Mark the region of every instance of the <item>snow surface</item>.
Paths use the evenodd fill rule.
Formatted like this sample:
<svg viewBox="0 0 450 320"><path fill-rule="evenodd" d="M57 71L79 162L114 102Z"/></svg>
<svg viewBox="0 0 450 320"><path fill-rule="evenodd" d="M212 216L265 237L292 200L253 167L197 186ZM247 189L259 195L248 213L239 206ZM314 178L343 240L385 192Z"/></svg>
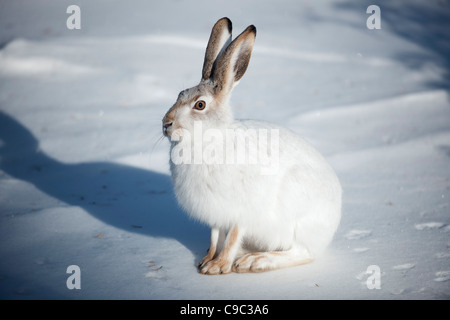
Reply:
<svg viewBox="0 0 450 320"><path fill-rule="evenodd" d="M444 0L418 1L225 1L35 1L1 1L0 7L0 298L5 299L448 299L450 295L450 115L449 89L450 51L450 3ZM335 168L344 190L342 222L332 244L323 257L308 265L258 274L231 274L223 276L205 276L198 273L195 265L205 253L209 243L209 228L189 219L176 205L168 172L168 142L161 137L161 118L182 90L199 82L204 51L212 24L224 15L232 19L235 36L251 23L257 26L258 33L250 67L231 98L236 117L266 120L281 124L299 133L319 149ZM81 30L66 29L66 8L75 2L81 7ZM368 30L366 8L373 3L381 7L382 30ZM66 268L77 264L81 271L81 289L68 290ZM369 289L372 273L366 273L371 265L380 267L380 289Z"/></svg>

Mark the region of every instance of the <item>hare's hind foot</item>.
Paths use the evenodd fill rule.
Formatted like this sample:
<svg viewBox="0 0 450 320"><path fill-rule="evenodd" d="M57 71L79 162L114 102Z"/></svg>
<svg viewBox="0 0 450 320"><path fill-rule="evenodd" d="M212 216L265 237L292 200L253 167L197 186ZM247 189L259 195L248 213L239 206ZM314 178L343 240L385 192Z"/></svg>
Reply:
<svg viewBox="0 0 450 320"><path fill-rule="evenodd" d="M312 262L314 260L312 258L304 255L299 255L298 251L291 250L287 251L279 251L265 252L251 253L247 254L236 260L234 264L232 270L239 273L252 272L263 272L282 268L295 266L304 264Z"/></svg>

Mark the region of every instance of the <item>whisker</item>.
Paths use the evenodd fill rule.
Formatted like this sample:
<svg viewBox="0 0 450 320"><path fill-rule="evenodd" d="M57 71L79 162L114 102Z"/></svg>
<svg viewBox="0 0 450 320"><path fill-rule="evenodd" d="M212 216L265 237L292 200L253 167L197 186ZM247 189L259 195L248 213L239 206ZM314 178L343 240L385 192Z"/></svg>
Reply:
<svg viewBox="0 0 450 320"><path fill-rule="evenodd" d="M152 154L154 150L160 142L164 139L164 135L162 134L160 134L160 135L156 141L154 142L150 151Z"/></svg>
<svg viewBox="0 0 450 320"><path fill-rule="evenodd" d="M153 138L150 139L154 141L154 143L152 145L151 149L149 151L149 159L150 161L156 148L164 139L164 135L160 133L157 138L156 138L156 134ZM155 142L155 138L156 140Z"/></svg>

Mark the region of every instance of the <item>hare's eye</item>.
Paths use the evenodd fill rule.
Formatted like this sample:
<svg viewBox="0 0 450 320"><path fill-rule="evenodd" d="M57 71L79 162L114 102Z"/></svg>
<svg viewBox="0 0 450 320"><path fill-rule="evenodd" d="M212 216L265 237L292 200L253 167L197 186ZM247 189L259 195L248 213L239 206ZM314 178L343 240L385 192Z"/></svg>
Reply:
<svg viewBox="0 0 450 320"><path fill-rule="evenodd" d="M201 110L205 109L206 105L205 101L201 100L200 100L196 102L193 108L197 110Z"/></svg>

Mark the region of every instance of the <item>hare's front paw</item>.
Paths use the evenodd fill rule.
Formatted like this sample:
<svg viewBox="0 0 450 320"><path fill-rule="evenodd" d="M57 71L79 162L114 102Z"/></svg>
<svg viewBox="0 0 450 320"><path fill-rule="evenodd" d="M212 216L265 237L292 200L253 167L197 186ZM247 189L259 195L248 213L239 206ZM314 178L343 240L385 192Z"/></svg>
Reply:
<svg viewBox="0 0 450 320"><path fill-rule="evenodd" d="M232 263L224 259L220 259L218 258L213 260L212 260L203 264L199 265L199 269L200 273L209 275L226 274L231 272L231 269Z"/></svg>
<svg viewBox="0 0 450 320"><path fill-rule="evenodd" d="M214 259L214 252L210 249L209 248L208 253L197 266L200 271L208 262L209 262Z"/></svg>

